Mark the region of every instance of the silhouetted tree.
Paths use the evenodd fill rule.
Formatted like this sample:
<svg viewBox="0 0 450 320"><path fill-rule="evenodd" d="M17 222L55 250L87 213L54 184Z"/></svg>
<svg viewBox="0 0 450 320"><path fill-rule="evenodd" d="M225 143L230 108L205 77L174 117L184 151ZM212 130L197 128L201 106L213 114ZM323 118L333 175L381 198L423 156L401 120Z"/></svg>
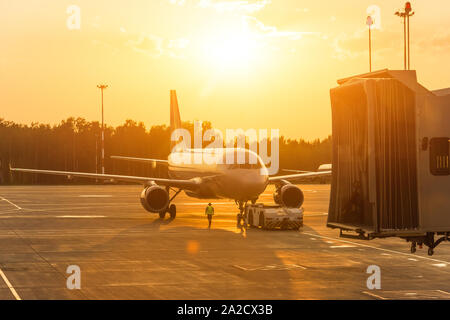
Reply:
<svg viewBox="0 0 450 320"><path fill-rule="evenodd" d="M100 172L101 158L101 127L98 121L90 122L82 118L75 118L71 117L56 125L33 123L29 125L18 124L0 118L0 184L44 184L77 183L94 183L94 180L78 179L70 181L60 176L21 174L10 175L8 168L9 164L15 167L62 170L69 171L94 172ZM144 123L131 120L126 120L124 124L116 127L105 126L105 166L106 172L142 176L167 176L164 165L154 167L150 164L130 162L111 159L110 155L122 155L147 158L166 159L170 151L170 128L165 125L156 125L147 130ZM280 168L304 170L316 170L320 164L331 162L331 136L323 140L316 140L309 142L302 140L280 138ZM183 122L182 126L190 132L193 140L194 122ZM210 122L202 122L203 131L213 127ZM207 146L210 142L204 140L203 147Z"/></svg>

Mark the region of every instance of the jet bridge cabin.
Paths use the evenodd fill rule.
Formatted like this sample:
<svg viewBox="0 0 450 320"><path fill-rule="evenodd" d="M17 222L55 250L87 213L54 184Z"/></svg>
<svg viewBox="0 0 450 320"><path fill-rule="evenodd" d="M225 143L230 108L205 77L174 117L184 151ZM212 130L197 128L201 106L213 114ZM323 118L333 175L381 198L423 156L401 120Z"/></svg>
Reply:
<svg viewBox="0 0 450 320"><path fill-rule="evenodd" d="M428 254L433 255L433 249L441 242L450 239L450 177L449 172L450 106L450 89L429 91L417 82L416 71L395 71L386 69L344 79L338 81L339 86L331 90L333 152L331 193L327 226L333 228L339 228L342 236L354 236L365 239L394 236L404 238L411 243L411 251L415 252L416 244L429 246Z"/></svg>

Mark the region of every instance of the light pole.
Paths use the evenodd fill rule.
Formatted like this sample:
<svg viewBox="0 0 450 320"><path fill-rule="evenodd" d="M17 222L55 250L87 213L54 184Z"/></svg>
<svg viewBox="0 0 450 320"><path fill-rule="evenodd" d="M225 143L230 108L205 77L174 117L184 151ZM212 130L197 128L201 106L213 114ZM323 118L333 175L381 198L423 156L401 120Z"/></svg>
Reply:
<svg viewBox="0 0 450 320"><path fill-rule="evenodd" d="M406 2L405 5L404 11L402 12L398 11L394 14L402 18L403 18L404 28L404 69L406 70L410 70L410 48L409 17L415 14L412 11L411 2Z"/></svg>
<svg viewBox="0 0 450 320"><path fill-rule="evenodd" d="M409 20L410 16L414 15L414 12L412 12L411 2L406 2L405 6L405 10L407 22L407 33L408 51L408 70L410 70L410 31L410 25Z"/></svg>
<svg viewBox="0 0 450 320"><path fill-rule="evenodd" d="M371 28L374 22L371 16L367 16L366 24L367 24L369 31L369 70L371 73L372 68L371 59Z"/></svg>
<svg viewBox="0 0 450 320"><path fill-rule="evenodd" d="M101 89L101 93L102 111L102 142L101 140L102 156L101 162L102 170L102 174L106 173L105 172L104 165L104 154L105 156L104 149L104 113L103 94L103 90L109 87L108 86L108 85L101 84L96 86L100 89Z"/></svg>
<svg viewBox="0 0 450 320"><path fill-rule="evenodd" d="M96 132L95 137L95 172L97 175L98 171L98 135ZM98 182L98 179L96 179L96 182Z"/></svg>

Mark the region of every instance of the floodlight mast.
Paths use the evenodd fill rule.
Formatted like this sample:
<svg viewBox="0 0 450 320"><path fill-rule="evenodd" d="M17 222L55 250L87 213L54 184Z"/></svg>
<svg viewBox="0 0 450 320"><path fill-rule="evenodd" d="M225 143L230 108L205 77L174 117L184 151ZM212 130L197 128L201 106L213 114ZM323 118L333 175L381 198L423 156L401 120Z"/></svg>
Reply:
<svg viewBox="0 0 450 320"><path fill-rule="evenodd" d="M410 35L409 18L414 15L415 12L412 11L411 3L406 1L404 11L398 11L394 14L402 18L403 18L404 28L404 69L406 70L410 70Z"/></svg>
<svg viewBox="0 0 450 320"><path fill-rule="evenodd" d="M106 173L105 172L104 163L105 154L104 149L104 111L103 94L103 90L109 87L107 86L109 85L101 84L96 86L100 89L101 89L101 98L102 116L102 139L101 143L102 155L101 162L102 170L102 174Z"/></svg>
<svg viewBox="0 0 450 320"><path fill-rule="evenodd" d="M366 24L367 24L369 31L369 72L373 71L372 70L371 53L372 48L371 43L371 29L374 22L373 18L369 15L370 16L367 16Z"/></svg>

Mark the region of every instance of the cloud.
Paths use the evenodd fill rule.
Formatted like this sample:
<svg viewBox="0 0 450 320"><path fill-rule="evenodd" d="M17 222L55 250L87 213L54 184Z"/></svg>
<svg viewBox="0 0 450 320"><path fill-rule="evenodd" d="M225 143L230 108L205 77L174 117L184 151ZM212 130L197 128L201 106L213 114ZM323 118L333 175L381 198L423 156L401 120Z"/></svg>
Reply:
<svg viewBox="0 0 450 320"><path fill-rule="evenodd" d="M271 0L258 0L254 1L240 0L225 1L221 0L200 0L197 5L202 8L212 8L219 12L234 12L253 13L264 9L267 5L271 3Z"/></svg>
<svg viewBox="0 0 450 320"><path fill-rule="evenodd" d="M189 46L190 42L190 40L186 38L180 38L172 40L168 40L166 48L164 50L166 54L173 58L179 58L181 59L185 57L184 53L184 49L185 49Z"/></svg>
<svg viewBox="0 0 450 320"><path fill-rule="evenodd" d="M450 50L450 33L436 32L434 36L423 38L417 41L413 38L411 45L415 47L417 43L417 48L421 50L428 49L432 49L436 51L446 51Z"/></svg>
<svg viewBox="0 0 450 320"><path fill-rule="evenodd" d="M251 16L243 16L243 23L246 29L251 32L258 34L264 37L273 38L284 38L292 40L296 40L301 39L305 35L316 34L315 32L293 31L280 31L277 27L273 26L267 26L256 18Z"/></svg>
<svg viewBox="0 0 450 320"><path fill-rule="evenodd" d="M92 27L96 29L99 29L101 26L101 17L99 16L95 16L94 18L89 20L88 24Z"/></svg>
<svg viewBox="0 0 450 320"><path fill-rule="evenodd" d="M163 39L157 36L153 35L149 35L141 34L137 40L129 40L127 43L132 49L136 51L147 55L151 57L156 58L160 57L163 53Z"/></svg>
<svg viewBox="0 0 450 320"><path fill-rule="evenodd" d="M363 28L352 34L342 33L334 37L332 42L333 52L333 58L341 60L348 59L355 59L368 54L368 33L367 28ZM390 31L386 30L382 32L372 32L372 53L378 55L378 57L391 55L403 47L403 35L397 31Z"/></svg>
<svg viewBox="0 0 450 320"><path fill-rule="evenodd" d="M176 5L183 6L186 2L186 0L169 0L170 3L174 5Z"/></svg>
<svg viewBox="0 0 450 320"><path fill-rule="evenodd" d="M173 58L185 58L182 51L188 47L190 41L186 38L170 39L165 39L161 37L155 35L151 35L141 34L137 40L130 40L125 43L135 51L146 55L153 58L158 58L164 55L169 56Z"/></svg>
<svg viewBox="0 0 450 320"><path fill-rule="evenodd" d="M298 12L308 13L310 10L309 8L296 8L295 11Z"/></svg>

